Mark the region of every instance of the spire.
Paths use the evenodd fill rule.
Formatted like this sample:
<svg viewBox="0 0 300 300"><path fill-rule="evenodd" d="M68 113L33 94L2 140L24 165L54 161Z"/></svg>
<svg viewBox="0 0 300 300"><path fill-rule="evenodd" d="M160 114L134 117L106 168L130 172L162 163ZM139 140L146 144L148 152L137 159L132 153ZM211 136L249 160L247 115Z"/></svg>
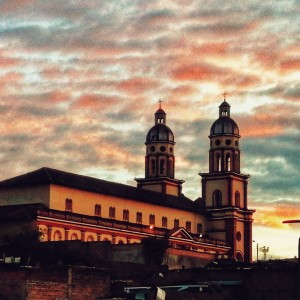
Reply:
<svg viewBox="0 0 300 300"><path fill-rule="evenodd" d="M161 105L162 107L162 102L163 102L160 98L158 102L159 102L159 109L163 109L162 108Z"/></svg>
<svg viewBox="0 0 300 300"><path fill-rule="evenodd" d="M159 101L159 107L155 114L155 124L164 124L165 126L166 122L166 114L164 110L163 110L161 106L162 106L162 102L163 102L160 98Z"/></svg>
<svg viewBox="0 0 300 300"><path fill-rule="evenodd" d="M224 100L219 107L219 115L220 119L222 117L230 117L230 106L228 102L226 100L226 94L228 93L224 92Z"/></svg>

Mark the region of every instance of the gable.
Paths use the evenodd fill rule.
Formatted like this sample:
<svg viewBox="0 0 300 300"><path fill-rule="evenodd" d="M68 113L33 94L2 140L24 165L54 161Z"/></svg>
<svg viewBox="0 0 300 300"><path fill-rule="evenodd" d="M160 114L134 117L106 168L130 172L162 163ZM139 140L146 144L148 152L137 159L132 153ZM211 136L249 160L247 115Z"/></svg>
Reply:
<svg viewBox="0 0 300 300"><path fill-rule="evenodd" d="M192 236L183 228L182 227L180 228L172 229L169 233L169 238L184 239L190 240L194 240Z"/></svg>

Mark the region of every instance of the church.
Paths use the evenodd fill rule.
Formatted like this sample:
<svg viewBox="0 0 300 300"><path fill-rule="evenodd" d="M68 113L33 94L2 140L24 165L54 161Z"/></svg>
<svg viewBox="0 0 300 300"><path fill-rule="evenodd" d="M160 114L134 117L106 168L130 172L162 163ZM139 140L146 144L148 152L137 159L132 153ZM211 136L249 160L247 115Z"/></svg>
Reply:
<svg viewBox="0 0 300 300"><path fill-rule="evenodd" d="M202 185L202 196L194 201L184 196L182 192L183 180L175 179L175 140L173 132L167 125L166 113L160 105L154 116L154 126L147 132L145 146L145 178L135 178L137 187L117 183L49 168L45 167L16 177L10 178L0 182L0 217L2 224L8 223L11 231L25 225L36 226L42 233L42 241L62 241L79 240L83 242L109 242L113 244L139 244L146 238L152 237L168 240L168 261L189 259L193 261L202 260L211 261L215 259L226 258L244 262L252 262L252 227L254 210L248 209L247 202L247 187L249 176L240 172L240 135L238 126L230 115L230 106L225 99L219 107L219 116L211 127L209 135L210 144L208 173L200 173ZM3 225L0 234L3 234Z"/></svg>

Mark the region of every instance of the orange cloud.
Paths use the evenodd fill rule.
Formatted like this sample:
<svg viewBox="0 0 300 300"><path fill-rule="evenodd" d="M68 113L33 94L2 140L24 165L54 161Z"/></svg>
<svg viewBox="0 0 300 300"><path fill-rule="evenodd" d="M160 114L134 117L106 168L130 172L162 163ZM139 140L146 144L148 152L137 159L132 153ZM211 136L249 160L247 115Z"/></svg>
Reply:
<svg viewBox="0 0 300 300"><path fill-rule="evenodd" d="M54 103L59 103L69 101L70 98L70 94L66 93L67 92L58 91L54 91L49 94L49 102Z"/></svg>
<svg viewBox="0 0 300 300"><path fill-rule="evenodd" d="M139 93L143 93L156 87L157 86L157 82L153 80L147 78L135 77L137 78L133 78L126 80L125 80L118 84L118 87L122 90L128 93L133 94Z"/></svg>
<svg viewBox="0 0 300 300"><path fill-rule="evenodd" d="M228 48L229 43L225 42L226 43L207 43L200 46L192 46L191 51L195 54L199 54L204 55L202 54L209 55L224 55L229 52L228 51L227 46Z"/></svg>
<svg viewBox="0 0 300 300"><path fill-rule="evenodd" d="M256 206L255 220L255 224L277 228L285 228L290 225L281 223L285 220L292 219L300 219L300 208L297 203L279 203L273 202L275 203L270 203L267 207L265 204Z"/></svg>
<svg viewBox="0 0 300 300"><path fill-rule="evenodd" d="M173 78L176 80L190 80L194 81L203 80L209 80L212 76L217 75L220 73L218 72L222 73L221 70L217 70L217 69L208 65L200 65L194 64L196 65L188 65L177 68L173 73Z"/></svg>
<svg viewBox="0 0 300 300"><path fill-rule="evenodd" d="M120 102L115 98L116 97L101 95L89 94L85 94L78 99L73 106L76 109L84 109L86 108L96 110L106 110L114 106Z"/></svg>
<svg viewBox="0 0 300 300"><path fill-rule="evenodd" d="M286 60L285 60L280 63L280 68L281 72L285 72L294 71L299 71L300 67L300 59L298 58L291 58Z"/></svg>

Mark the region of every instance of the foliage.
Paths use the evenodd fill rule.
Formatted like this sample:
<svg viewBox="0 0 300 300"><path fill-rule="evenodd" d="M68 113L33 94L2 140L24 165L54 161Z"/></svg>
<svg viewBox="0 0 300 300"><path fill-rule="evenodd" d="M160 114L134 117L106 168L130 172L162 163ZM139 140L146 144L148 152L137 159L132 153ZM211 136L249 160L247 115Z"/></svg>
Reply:
<svg viewBox="0 0 300 300"><path fill-rule="evenodd" d="M30 227L26 227L21 230L5 234L2 238L2 243L5 247L7 252L11 255L16 257L19 256L23 259L21 260L29 263L31 255L32 250L38 245L42 238L43 232L36 228L34 229Z"/></svg>

